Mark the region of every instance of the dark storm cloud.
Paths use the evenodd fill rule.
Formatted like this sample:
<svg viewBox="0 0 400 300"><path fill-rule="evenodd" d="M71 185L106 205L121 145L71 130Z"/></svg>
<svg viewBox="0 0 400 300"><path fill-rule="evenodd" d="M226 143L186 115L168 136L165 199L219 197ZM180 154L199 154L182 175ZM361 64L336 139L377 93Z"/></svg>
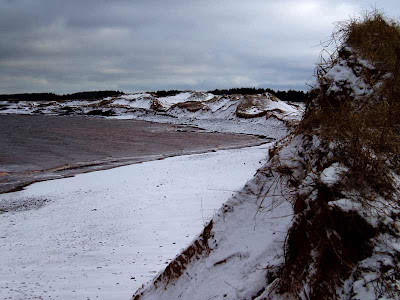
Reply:
<svg viewBox="0 0 400 300"><path fill-rule="evenodd" d="M289 0L279 1L255 0L251 1L227 0L212 1L142 0L95 1L23 0L0 0L0 93L52 91L62 93L84 90L117 89L129 91L165 89L208 89L244 86L258 86L283 89L307 89L306 84L310 79L321 48L316 45L328 38L333 28L332 23L352 16L364 9L371 9L370 3L360 1L299 1ZM377 1L376 8L384 10L391 17L400 17L400 8L396 1Z"/></svg>

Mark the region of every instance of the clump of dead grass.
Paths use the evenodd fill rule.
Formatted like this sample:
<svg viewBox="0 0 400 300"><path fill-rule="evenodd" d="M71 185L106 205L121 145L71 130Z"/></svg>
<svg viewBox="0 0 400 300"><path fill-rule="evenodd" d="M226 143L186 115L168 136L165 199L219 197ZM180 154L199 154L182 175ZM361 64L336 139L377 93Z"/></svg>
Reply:
<svg viewBox="0 0 400 300"><path fill-rule="evenodd" d="M400 25L394 21L386 19L380 12L366 13L361 19L353 19L339 24L337 30L333 36L339 48L335 55L317 66L317 78L318 86L313 91L314 98L309 102L303 119L298 130L302 132L311 133L317 130L324 141L336 143L336 157L349 168L354 182L371 184L379 181L386 189L391 185L387 170L388 166L398 168L400 151ZM324 76L332 66L341 58L347 59L349 55L355 56L355 60L367 60L373 67L361 67L356 63L347 65L358 75L374 90L371 94L357 97L346 87L338 91L333 92L329 91L330 84ZM349 53L349 46L352 53Z"/></svg>
<svg viewBox="0 0 400 300"><path fill-rule="evenodd" d="M336 35L340 35L342 40L347 44L357 50L361 56L368 60L381 70L390 72L394 75L393 80L397 76L400 60L400 29L399 25L396 21L385 18L382 13L376 11L369 13L365 13L361 20L359 19L351 19L348 23L344 23L337 32Z"/></svg>

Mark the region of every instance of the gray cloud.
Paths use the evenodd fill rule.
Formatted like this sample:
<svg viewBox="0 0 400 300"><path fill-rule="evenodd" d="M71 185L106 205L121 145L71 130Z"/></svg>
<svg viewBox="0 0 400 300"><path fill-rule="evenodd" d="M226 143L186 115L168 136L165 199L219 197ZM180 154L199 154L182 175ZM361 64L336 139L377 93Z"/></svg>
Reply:
<svg viewBox="0 0 400 300"><path fill-rule="evenodd" d="M306 89L321 49L317 44L330 37L334 22L345 19L371 7L368 2L347 0L338 1L316 0L299 1L289 0L278 1L266 0L243 1L235 0L204 1L106 0L69 1L49 0L0 0L0 93L33 92L49 91L63 93L86 90L113 89L128 91L167 89L208 89L244 86L268 87L278 89ZM376 1L376 7L383 10L391 17L400 17L400 6L397 1Z"/></svg>

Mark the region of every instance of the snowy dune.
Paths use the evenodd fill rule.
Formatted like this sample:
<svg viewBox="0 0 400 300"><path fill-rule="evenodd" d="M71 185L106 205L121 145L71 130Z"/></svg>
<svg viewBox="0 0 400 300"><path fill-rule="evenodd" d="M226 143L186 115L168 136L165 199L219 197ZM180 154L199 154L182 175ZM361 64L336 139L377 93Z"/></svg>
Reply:
<svg viewBox="0 0 400 300"><path fill-rule="evenodd" d="M151 279L203 229L203 225L212 217L215 211L246 183L264 163L269 145L171 158L85 174L74 177L33 184L21 192L0 195L0 201L11 205L23 201L30 209L19 208L2 214L0 220L0 298L23 299L128 299L137 288Z"/></svg>
<svg viewBox="0 0 400 300"><path fill-rule="evenodd" d="M281 138L287 134L286 127L283 123L295 123L300 119L304 108L303 104L287 103L268 93L256 95L214 95L210 93L187 91L172 96L158 97L151 93L144 93L128 94L115 97L107 97L103 99L88 101L67 100L62 102L46 101L22 101L18 102L8 101L0 101L0 114L36 114L59 115L96 115L117 118L145 120L155 122L177 124L189 124L198 126L208 131L255 134Z"/></svg>

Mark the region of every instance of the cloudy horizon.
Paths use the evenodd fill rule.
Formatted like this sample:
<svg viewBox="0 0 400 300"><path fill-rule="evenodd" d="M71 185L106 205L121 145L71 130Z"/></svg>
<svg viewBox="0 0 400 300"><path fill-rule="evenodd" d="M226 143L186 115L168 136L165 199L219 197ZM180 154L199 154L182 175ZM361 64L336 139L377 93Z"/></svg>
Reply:
<svg viewBox="0 0 400 300"><path fill-rule="evenodd" d="M279 1L255 0L251 1L225 0L182 1L172 0L161 1L97 0L78 1L40 0L0 0L0 94L35 92L54 92L59 94L92 90L119 90L130 92L172 89L191 90L207 90L240 87L253 87L286 90L291 89L306 90L312 82L312 75L322 49L320 43L330 38L335 22L345 20L373 7L384 12L389 18L400 19L400 3L390 0L373 2L349 0L334 1L320 0L299 1L287 0Z"/></svg>

